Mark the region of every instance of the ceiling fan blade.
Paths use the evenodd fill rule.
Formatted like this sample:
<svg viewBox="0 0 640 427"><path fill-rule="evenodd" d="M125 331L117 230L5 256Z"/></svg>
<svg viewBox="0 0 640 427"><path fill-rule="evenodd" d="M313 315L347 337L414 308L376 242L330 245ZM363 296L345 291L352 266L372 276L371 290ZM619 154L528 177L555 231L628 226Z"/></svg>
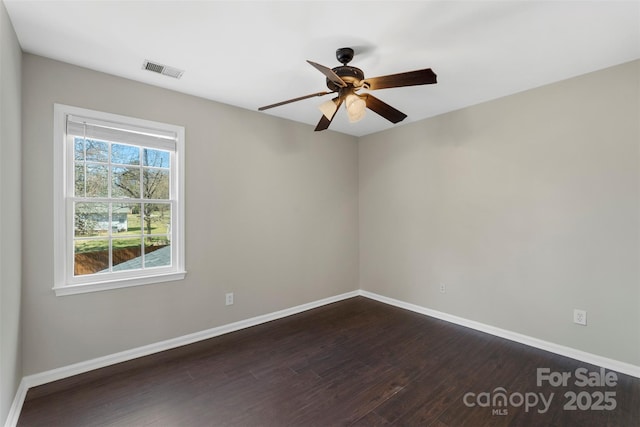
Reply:
<svg viewBox="0 0 640 427"><path fill-rule="evenodd" d="M373 90L398 87L429 84L433 84L437 83L437 75L429 68L427 69L419 70L408 72L371 78L364 80L364 84L368 86L368 89Z"/></svg>
<svg viewBox="0 0 640 427"><path fill-rule="evenodd" d="M397 123L405 119L407 116L403 113L370 94L367 94L359 96L364 99L367 107L384 118L392 122L393 123Z"/></svg>
<svg viewBox="0 0 640 427"><path fill-rule="evenodd" d="M332 100L336 105L336 108L332 115L330 119L328 118L323 114L314 131L320 131L325 130L328 128L340 107L343 101L338 97L337 97Z"/></svg>
<svg viewBox="0 0 640 427"><path fill-rule="evenodd" d="M331 81L340 87L346 87L347 85L333 70L320 64L307 60L308 63L317 69L321 72Z"/></svg>
<svg viewBox="0 0 640 427"><path fill-rule="evenodd" d="M319 92L284 101L269 105L258 108L258 111L262 111L268 109L276 107L290 103L302 100L309 98L321 96L332 93L335 93L330 91L325 91L323 92Z"/></svg>

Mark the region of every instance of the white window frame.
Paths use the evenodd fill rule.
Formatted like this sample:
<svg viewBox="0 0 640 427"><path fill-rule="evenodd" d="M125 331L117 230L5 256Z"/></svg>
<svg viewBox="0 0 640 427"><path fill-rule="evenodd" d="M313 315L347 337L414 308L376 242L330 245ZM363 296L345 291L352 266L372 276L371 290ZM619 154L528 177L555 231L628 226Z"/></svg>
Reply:
<svg viewBox="0 0 640 427"><path fill-rule="evenodd" d="M54 104L54 148L53 152L54 170L54 210L53 214L54 220L54 283L53 290L57 296L99 291L171 281L182 280L186 276L184 251L185 231L184 220L185 216L184 201L185 188L184 181L184 142L185 128L180 126L60 104ZM73 268L74 258L74 227L73 198L74 176L73 137L67 134L67 120L69 116L84 118L96 123L106 123L118 126L123 129L144 132L150 130L159 134L170 134L175 136L175 150L171 152L172 183L170 198L173 208L171 223L171 266L146 269L113 272L75 276Z"/></svg>

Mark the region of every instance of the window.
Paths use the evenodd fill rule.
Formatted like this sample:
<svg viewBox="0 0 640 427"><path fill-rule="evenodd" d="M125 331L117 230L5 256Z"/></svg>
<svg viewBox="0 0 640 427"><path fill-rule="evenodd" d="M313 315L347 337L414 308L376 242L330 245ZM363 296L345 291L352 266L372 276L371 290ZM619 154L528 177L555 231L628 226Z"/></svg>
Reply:
<svg viewBox="0 0 640 427"><path fill-rule="evenodd" d="M175 280L184 279L184 154L184 128L176 126L56 104L54 108L54 201L55 284L53 288L57 296Z"/></svg>

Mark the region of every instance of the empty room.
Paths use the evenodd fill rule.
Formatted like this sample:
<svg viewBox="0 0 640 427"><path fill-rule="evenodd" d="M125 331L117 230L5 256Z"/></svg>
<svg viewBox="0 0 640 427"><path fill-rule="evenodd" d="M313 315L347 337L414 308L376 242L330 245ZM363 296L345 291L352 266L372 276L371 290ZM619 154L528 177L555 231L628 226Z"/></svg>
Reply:
<svg viewBox="0 0 640 427"><path fill-rule="evenodd" d="M640 1L230 1L0 0L0 426L636 426L640 425Z"/></svg>

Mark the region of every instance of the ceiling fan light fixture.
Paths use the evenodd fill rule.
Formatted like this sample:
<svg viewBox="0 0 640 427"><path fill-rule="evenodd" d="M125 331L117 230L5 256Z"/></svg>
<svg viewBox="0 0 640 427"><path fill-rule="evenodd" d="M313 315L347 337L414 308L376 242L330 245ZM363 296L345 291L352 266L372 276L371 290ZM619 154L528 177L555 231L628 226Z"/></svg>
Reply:
<svg viewBox="0 0 640 427"><path fill-rule="evenodd" d="M318 107L325 117L329 120L331 120L335 113L337 109L338 108L333 100L329 100L323 103Z"/></svg>
<svg viewBox="0 0 640 427"><path fill-rule="evenodd" d="M349 122L354 123L360 121L365 115L366 108L366 104L365 100L354 94L351 94L346 97L345 102L345 107L347 111Z"/></svg>

